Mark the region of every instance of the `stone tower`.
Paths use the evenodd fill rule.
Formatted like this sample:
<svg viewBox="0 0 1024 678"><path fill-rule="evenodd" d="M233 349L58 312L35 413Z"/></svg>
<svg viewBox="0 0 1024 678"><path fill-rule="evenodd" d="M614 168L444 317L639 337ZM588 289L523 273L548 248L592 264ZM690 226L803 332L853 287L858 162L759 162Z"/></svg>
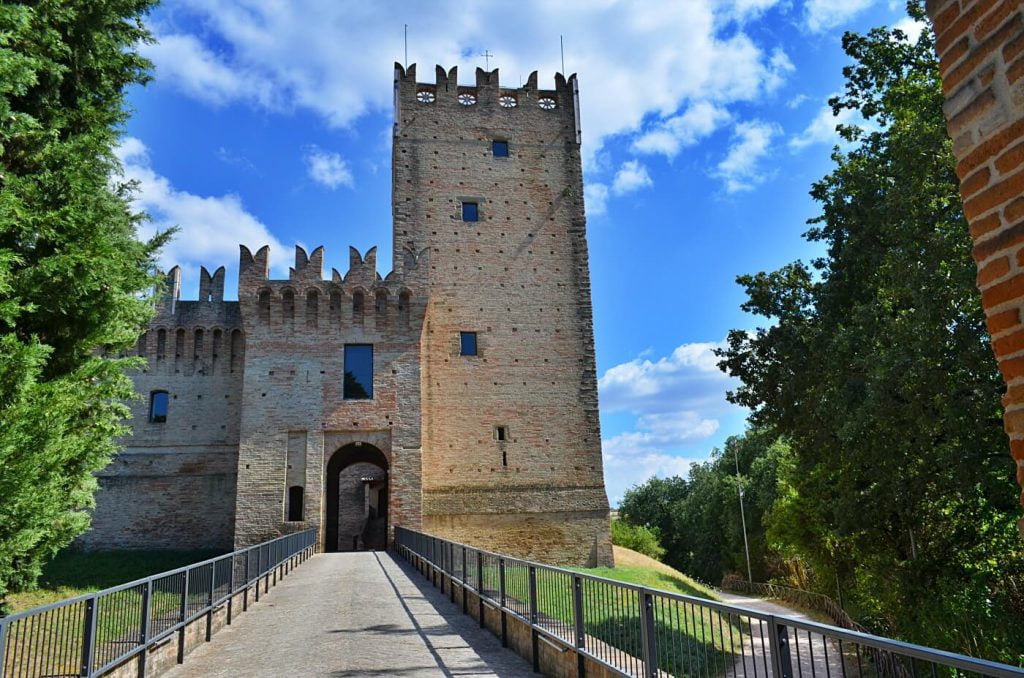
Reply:
<svg viewBox="0 0 1024 678"><path fill-rule="evenodd" d="M425 250L427 307L421 346L423 528L428 532L547 562L611 562L608 504L603 482L589 275L584 213L577 80L556 74L555 90L538 90L536 72L518 89L501 88L498 71L476 70L476 87L458 86L456 69L437 68L434 84L417 83L415 64L406 70L396 63L393 159L394 252ZM463 355L462 333L475 333L476 355Z"/></svg>

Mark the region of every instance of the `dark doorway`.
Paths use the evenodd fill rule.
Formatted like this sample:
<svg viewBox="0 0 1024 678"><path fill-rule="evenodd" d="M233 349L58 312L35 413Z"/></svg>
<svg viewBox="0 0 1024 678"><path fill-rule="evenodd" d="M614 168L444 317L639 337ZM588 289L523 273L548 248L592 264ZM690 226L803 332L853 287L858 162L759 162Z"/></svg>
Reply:
<svg viewBox="0 0 1024 678"><path fill-rule="evenodd" d="M353 443L338 449L328 462L325 479L326 507L324 552L386 549L388 518L388 462L383 452L374 446L366 443Z"/></svg>

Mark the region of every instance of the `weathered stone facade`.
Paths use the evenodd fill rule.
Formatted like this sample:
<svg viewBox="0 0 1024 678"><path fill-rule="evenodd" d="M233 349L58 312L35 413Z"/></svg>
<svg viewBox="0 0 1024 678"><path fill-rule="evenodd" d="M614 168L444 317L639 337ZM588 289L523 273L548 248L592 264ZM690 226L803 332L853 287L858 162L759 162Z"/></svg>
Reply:
<svg viewBox="0 0 1024 678"><path fill-rule="evenodd" d="M943 82L947 128L953 143L965 214L969 222L981 293L995 355L1008 388L1003 400L1005 406L1004 423L1017 469L1017 481L1024 486L1024 301L1024 8L1019 0L928 0L926 7L933 24ZM1024 534L1024 519L1018 524Z"/></svg>
<svg viewBox="0 0 1024 678"><path fill-rule="evenodd" d="M85 547L227 546L248 544L288 531L318 526L322 545L333 550L369 523L363 495L349 469L381 469L369 496L386 498L388 522L503 551L556 563L611 563L607 503L603 482L582 178L576 79L557 75L555 90L538 90L536 72L521 89L500 88L497 72L476 71L476 87L457 86L455 73L438 68L436 83L416 83L415 67L396 66L393 159L394 271L383 278L376 272L375 249L362 256L352 249L348 273L323 280L321 248L307 255L300 247L288 280L268 280L268 251L241 249L238 302L223 301L223 271L202 274L199 301L180 301L178 269L139 350L150 366L134 378L141 395L168 392L168 421L150 421L149 401L133 404L133 433L123 453L102 474L93 529L80 540ZM373 398L345 399L345 346L373 345ZM476 355L462 355L460 337L475 332ZM476 204L478 221L463 213L465 203Z"/></svg>

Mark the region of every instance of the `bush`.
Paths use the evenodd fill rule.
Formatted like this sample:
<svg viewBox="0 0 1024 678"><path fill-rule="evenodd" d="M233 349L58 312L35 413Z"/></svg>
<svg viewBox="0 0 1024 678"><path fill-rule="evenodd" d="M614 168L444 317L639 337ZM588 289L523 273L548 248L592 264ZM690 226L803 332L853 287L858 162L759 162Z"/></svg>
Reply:
<svg viewBox="0 0 1024 678"><path fill-rule="evenodd" d="M612 543L638 552L658 560L662 559L667 551L661 546L659 532L656 528L652 529L641 526L635 526L620 520L613 520L611 525Z"/></svg>

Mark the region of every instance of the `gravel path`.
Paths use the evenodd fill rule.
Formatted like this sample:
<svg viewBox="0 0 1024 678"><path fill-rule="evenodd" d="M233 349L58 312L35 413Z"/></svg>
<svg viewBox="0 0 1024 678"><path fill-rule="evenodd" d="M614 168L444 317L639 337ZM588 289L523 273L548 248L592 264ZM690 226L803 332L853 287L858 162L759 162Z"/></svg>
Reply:
<svg viewBox="0 0 1024 678"><path fill-rule="evenodd" d="M292 677L397 676L422 677L485 676L514 677L534 675L528 663L510 650L502 648L498 639L483 629L400 560L384 552L317 554L277 585L260 603L216 634L211 641L187 656L184 664L164 674L168 678L242 676L284 678Z"/></svg>

